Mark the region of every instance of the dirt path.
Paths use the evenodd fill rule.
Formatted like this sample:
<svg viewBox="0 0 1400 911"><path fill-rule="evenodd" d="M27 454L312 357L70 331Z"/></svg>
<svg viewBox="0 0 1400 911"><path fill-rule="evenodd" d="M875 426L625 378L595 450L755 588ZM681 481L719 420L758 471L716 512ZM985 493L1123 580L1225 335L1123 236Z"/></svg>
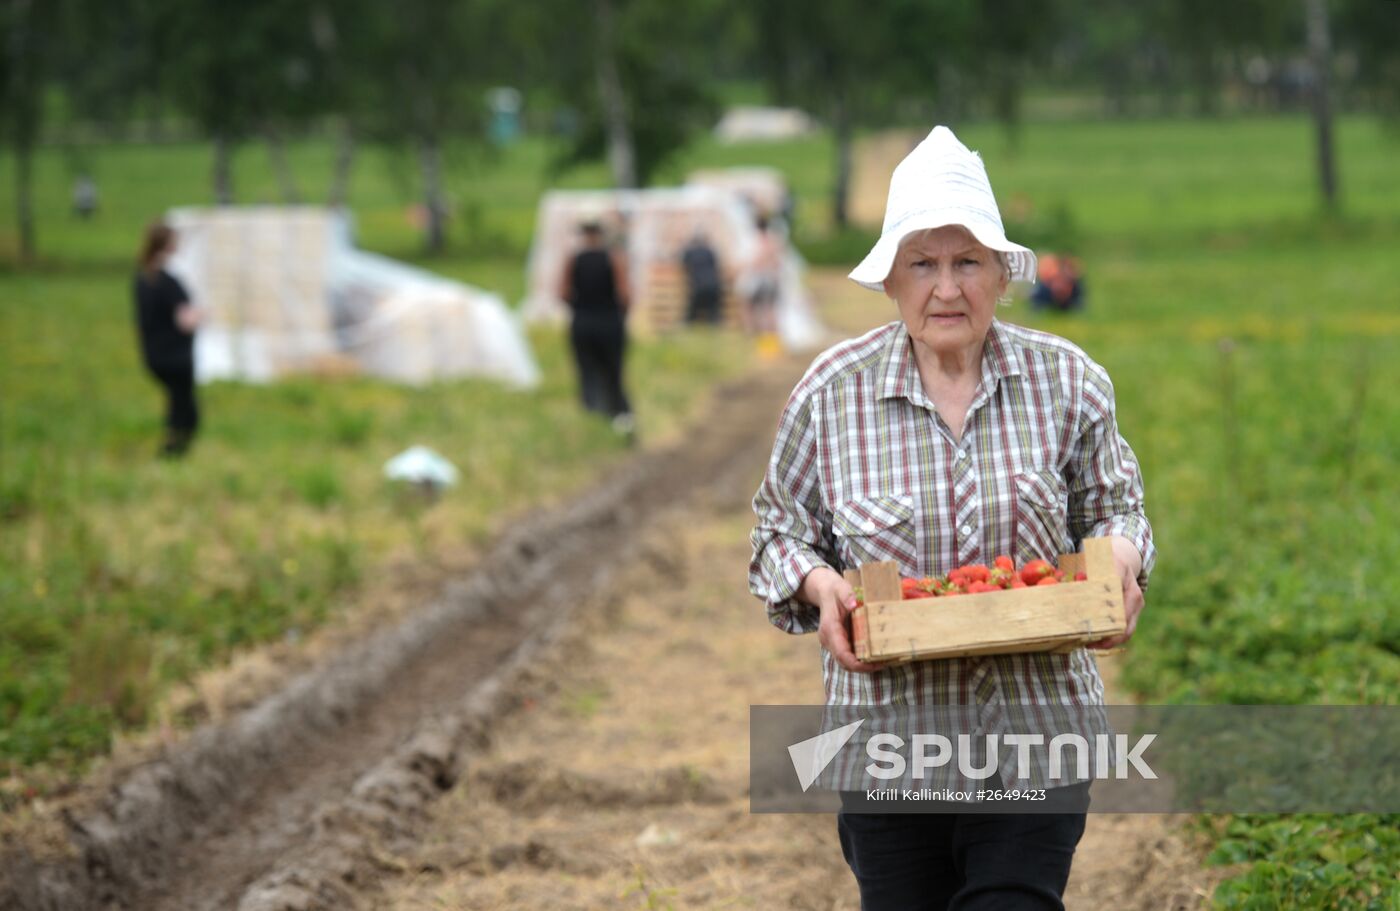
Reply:
<svg viewBox="0 0 1400 911"><path fill-rule="evenodd" d="M1202 867L1200 850L1192 845L1183 825L1189 817L1176 815L1121 814L1091 814L1077 852L1065 898L1067 908L1100 911L1193 911L1210 907L1210 894L1224 873ZM1133 700L1119 688L1117 680L1120 664L1131 659L1131 650L1098 659L1104 679L1106 700L1110 704L1129 704Z"/></svg>
<svg viewBox="0 0 1400 911"><path fill-rule="evenodd" d="M380 904L398 911L517 909L856 909L859 898L838 846L831 816L759 816L748 814L748 709L753 703L816 703L822 699L816 640L777 633L746 590L748 503L761 462L754 462L738 484L650 544L605 602L581 617L572 648L530 694L528 703L468 772L465 783L436 806L422 843L392 862L402 872ZM1173 817L1095 815L1079 851L1066 904L1077 911L1179 911L1204 907L1205 882L1196 855L1178 838Z"/></svg>

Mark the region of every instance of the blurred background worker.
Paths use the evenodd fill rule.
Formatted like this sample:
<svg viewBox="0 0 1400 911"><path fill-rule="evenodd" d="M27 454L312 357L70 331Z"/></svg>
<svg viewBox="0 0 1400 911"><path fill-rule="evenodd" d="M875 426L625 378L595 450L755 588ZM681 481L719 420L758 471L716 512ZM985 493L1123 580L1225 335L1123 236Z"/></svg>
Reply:
<svg viewBox="0 0 1400 911"><path fill-rule="evenodd" d="M1084 287L1078 260L1067 256L1046 253L1040 258L1036 284L1032 290L1031 303L1035 309L1068 312L1083 308Z"/></svg>
<svg viewBox="0 0 1400 911"><path fill-rule="evenodd" d="M559 295L571 309L570 340L579 378L581 396L585 409L610 417L614 430L630 438L635 434L635 423L630 403L623 387L623 372L626 344L625 318L629 297L626 256L621 248L608 249L602 224L589 220L580 227L582 248L568 261L560 281Z"/></svg>
<svg viewBox="0 0 1400 911"><path fill-rule="evenodd" d="M697 229L681 253L681 262L687 280L688 298L686 316L686 323L719 324L721 317L722 282L718 258L703 229Z"/></svg>
<svg viewBox="0 0 1400 911"><path fill-rule="evenodd" d="M72 203L74 215L83 220L89 220L97 211L99 203L99 194L96 182L89 173L84 172L79 175L74 183L72 191Z"/></svg>
<svg viewBox="0 0 1400 911"><path fill-rule="evenodd" d="M761 215L754 220L758 231L757 249L750 263L748 305L748 328L757 336L760 355L775 356L781 352L781 344L778 339L777 308L783 253L781 240L776 234L768 218Z"/></svg>
<svg viewBox="0 0 1400 911"><path fill-rule="evenodd" d="M200 316L183 285L164 268L177 246L176 232L162 222L147 227L142 245L134 285L135 316L144 363L166 393L166 435L159 452L166 457L178 457L186 452L198 428L199 412L194 390L194 339Z"/></svg>

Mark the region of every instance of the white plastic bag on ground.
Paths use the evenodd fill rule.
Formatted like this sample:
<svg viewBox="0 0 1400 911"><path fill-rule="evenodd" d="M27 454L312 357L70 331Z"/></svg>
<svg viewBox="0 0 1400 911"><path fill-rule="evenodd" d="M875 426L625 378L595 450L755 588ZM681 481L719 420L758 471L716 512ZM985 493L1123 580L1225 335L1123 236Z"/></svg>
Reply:
<svg viewBox="0 0 1400 911"><path fill-rule="evenodd" d="M390 480L437 487L454 487L459 478L458 469L445 458L427 446L415 445L393 457L384 465L384 475Z"/></svg>

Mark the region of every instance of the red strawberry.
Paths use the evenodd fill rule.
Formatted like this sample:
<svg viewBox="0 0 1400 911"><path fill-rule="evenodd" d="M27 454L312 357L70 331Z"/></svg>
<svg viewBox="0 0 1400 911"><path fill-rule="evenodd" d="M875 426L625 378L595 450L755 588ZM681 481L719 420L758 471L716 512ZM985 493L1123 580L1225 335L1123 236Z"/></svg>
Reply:
<svg viewBox="0 0 1400 911"><path fill-rule="evenodd" d="M989 578L990 583L998 588L1003 589L1009 588L1015 575L1013 571L999 567L992 570Z"/></svg>
<svg viewBox="0 0 1400 911"><path fill-rule="evenodd" d="M1087 575L1085 572L1081 571L1074 574L1074 581L1087 581Z"/></svg>
<svg viewBox="0 0 1400 911"><path fill-rule="evenodd" d="M1024 580L1018 576L1013 579L1010 587L1013 589L1024 588L1028 587Z"/></svg>
<svg viewBox="0 0 1400 911"><path fill-rule="evenodd" d="M1009 556L1002 555L995 558L994 565L997 568L1009 572L1014 572L1014 563Z"/></svg>
<svg viewBox="0 0 1400 911"><path fill-rule="evenodd" d="M971 584L968 588L968 594L991 592L998 591L998 588L986 582L976 581Z"/></svg>
<svg viewBox="0 0 1400 911"><path fill-rule="evenodd" d="M1021 569L1021 578L1028 585L1037 584L1041 579L1054 574L1054 567L1042 559L1032 559Z"/></svg>
<svg viewBox="0 0 1400 911"><path fill-rule="evenodd" d="M1043 578L1035 584L1038 586L1043 586L1059 584L1059 580L1052 575Z"/></svg>

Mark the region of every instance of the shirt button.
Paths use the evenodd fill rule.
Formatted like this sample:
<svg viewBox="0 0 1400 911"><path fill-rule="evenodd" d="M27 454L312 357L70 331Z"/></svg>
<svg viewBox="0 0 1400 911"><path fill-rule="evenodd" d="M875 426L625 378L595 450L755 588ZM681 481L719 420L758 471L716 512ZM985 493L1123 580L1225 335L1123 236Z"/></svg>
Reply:
<svg viewBox="0 0 1400 911"><path fill-rule="evenodd" d="M867 532L874 532L876 527L874 521L867 520L864 524L863 528Z"/></svg>
<svg viewBox="0 0 1400 911"><path fill-rule="evenodd" d="M957 459L964 459L968 457L966 450L959 450L957 453Z"/></svg>
<svg viewBox="0 0 1400 911"><path fill-rule="evenodd" d="M963 525L961 529L961 533L965 536L971 535L972 529L970 525Z"/></svg>

